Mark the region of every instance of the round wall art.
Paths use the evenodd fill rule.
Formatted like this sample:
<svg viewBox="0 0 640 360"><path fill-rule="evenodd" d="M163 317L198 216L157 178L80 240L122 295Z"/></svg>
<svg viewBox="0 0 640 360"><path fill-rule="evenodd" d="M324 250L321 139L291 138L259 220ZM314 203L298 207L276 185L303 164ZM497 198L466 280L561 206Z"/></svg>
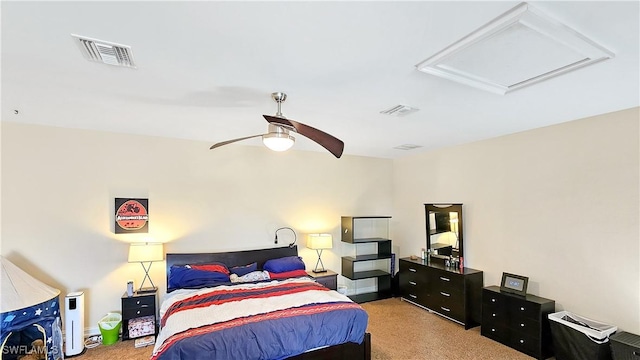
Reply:
<svg viewBox="0 0 640 360"><path fill-rule="evenodd" d="M148 233L149 220L148 203L148 199L115 198L115 233Z"/></svg>

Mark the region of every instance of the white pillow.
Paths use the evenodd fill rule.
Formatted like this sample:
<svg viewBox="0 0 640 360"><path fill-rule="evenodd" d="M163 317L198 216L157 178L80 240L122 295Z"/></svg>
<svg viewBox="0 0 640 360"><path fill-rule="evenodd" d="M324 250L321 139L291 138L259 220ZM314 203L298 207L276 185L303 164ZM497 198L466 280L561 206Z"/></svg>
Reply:
<svg viewBox="0 0 640 360"><path fill-rule="evenodd" d="M230 275L230 279L232 283L239 283L259 281L264 280L268 280L270 279L269 275L267 271L254 271L242 276L237 276L236 274L232 274Z"/></svg>

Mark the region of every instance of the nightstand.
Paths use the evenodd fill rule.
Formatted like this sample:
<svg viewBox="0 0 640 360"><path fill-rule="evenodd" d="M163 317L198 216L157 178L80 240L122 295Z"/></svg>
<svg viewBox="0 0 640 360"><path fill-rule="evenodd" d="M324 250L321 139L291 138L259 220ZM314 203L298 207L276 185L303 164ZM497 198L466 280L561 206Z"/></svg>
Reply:
<svg viewBox="0 0 640 360"><path fill-rule="evenodd" d="M310 270L306 273L313 278L319 283L328 288L332 290L337 290L337 276L338 274L330 270L320 273L315 273Z"/></svg>
<svg viewBox="0 0 640 360"><path fill-rule="evenodd" d="M150 293L135 293L130 298L125 291L121 299L122 311L122 339L126 340L144 336L157 334L156 313L156 305L157 291Z"/></svg>

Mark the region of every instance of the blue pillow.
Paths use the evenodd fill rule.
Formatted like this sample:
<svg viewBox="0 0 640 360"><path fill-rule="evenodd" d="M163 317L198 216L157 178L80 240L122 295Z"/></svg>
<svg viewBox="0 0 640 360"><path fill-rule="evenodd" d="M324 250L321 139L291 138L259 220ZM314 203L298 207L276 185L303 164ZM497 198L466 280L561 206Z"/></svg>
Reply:
<svg viewBox="0 0 640 360"><path fill-rule="evenodd" d="M257 271L257 263L256 262L243 266L236 266L229 269L231 273L238 275L240 277L252 272Z"/></svg>
<svg viewBox="0 0 640 360"><path fill-rule="evenodd" d="M230 280L229 275L222 272L214 271L208 271L190 268L190 267L182 265L183 266L173 265L170 269L168 288L172 289L185 288L198 288L210 286L215 286L223 284L229 284Z"/></svg>
<svg viewBox="0 0 640 360"><path fill-rule="evenodd" d="M275 273L279 273L291 271L296 270L305 270L305 265L300 256L290 256L276 259L272 259L265 262L263 269L267 271Z"/></svg>

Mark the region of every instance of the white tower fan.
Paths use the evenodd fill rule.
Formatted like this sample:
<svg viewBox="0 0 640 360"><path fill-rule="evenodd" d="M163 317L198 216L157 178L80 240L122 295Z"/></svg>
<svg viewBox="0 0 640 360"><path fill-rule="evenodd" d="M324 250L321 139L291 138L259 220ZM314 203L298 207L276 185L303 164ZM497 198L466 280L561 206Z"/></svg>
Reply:
<svg viewBox="0 0 640 360"><path fill-rule="evenodd" d="M73 292L66 295L65 300L65 356L69 357L81 354L85 351L84 342L84 292Z"/></svg>

